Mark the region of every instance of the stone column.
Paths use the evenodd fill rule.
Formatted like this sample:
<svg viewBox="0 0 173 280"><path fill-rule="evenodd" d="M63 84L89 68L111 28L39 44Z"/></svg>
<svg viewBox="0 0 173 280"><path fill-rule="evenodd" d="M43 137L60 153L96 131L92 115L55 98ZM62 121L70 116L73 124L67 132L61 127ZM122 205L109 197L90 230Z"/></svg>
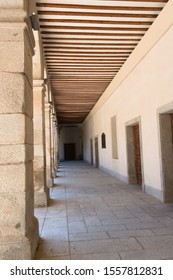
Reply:
<svg viewBox="0 0 173 280"><path fill-rule="evenodd" d="M46 156L46 175L47 185L49 188L53 186L53 181L51 171L52 167L51 166L51 131L50 114L50 106L51 106L49 102L48 95L48 90L46 90L45 101L45 132Z"/></svg>
<svg viewBox="0 0 173 280"><path fill-rule="evenodd" d="M56 116L54 116L53 127L53 134L54 144L53 142L54 146L54 164L55 178L56 176L57 171L58 159L58 138L57 125L57 121Z"/></svg>
<svg viewBox="0 0 173 280"><path fill-rule="evenodd" d="M46 158L45 137L45 114L44 99L45 91L44 80L34 80L34 86L33 90L34 100L34 180L35 198L34 196L35 207L40 207L47 206L49 197L49 189L47 188L46 177Z"/></svg>
<svg viewBox="0 0 173 280"><path fill-rule="evenodd" d="M29 259L33 258L38 242L38 222L34 215L34 199L33 176L33 105L32 82L32 60L34 41L30 24L27 18L28 1L18 0L19 1L0 0L0 94L1 98L0 115L0 210L0 259Z"/></svg>
<svg viewBox="0 0 173 280"><path fill-rule="evenodd" d="M55 178L56 174L55 169L55 141L54 143L55 139L55 135L54 126L55 128L54 123L54 119L55 119L53 111L53 107L52 106L51 115L51 166L52 178Z"/></svg>

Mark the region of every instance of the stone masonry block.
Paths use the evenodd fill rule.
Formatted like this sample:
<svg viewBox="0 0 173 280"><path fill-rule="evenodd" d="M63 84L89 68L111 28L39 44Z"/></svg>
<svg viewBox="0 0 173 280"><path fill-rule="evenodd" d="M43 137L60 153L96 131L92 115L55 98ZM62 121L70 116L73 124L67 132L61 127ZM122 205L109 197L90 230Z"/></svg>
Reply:
<svg viewBox="0 0 173 280"><path fill-rule="evenodd" d="M8 28L8 33L7 30L7 25L2 26L1 24L0 29L0 38L3 38L3 42L23 42L23 32L21 32L21 27L20 27L14 26L16 27L10 26Z"/></svg>
<svg viewBox="0 0 173 280"><path fill-rule="evenodd" d="M31 259L31 251L29 241L26 237L15 237L15 239L13 238L8 237L4 238L0 238L0 259L3 260L16 260Z"/></svg>
<svg viewBox="0 0 173 280"><path fill-rule="evenodd" d="M9 191L8 196L6 192L4 193L1 192L0 199L1 210L0 221L1 227L0 232L0 236L13 236L21 235L25 230L25 217L24 213L26 212L25 207L25 199L26 193L24 192L19 192L11 191L11 194Z"/></svg>
<svg viewBox="0 0 173 280"><path fill-rule="evenodd" d="M44 191L40 192L36 190L35 190L34 205L36 207L47 207L48 202L49 198L48 199L48 194L45 192Z"/></svg>
<svg viewBox="0 0 173 280"><path fill-rule="evenodd" d="M45 180L45 176L43 170L39 170L41 171L34 171L34 186L35 190L39 190L44 189L45 182L44 178Z"/></svg>
<svg viewBox="0 0 173 280"><path fill-rule="evenodd" d="M17 73L0 73L0 92L1 100L0 113L25 113L32 118L33 116L33 106L32 89L25 75Z"/></svg>
<svg viewBox="0 0 173 280"><path fill-rule="evenodd" d="M25 145L19 144L21 145L0 145L0 164L18 164L33 160L33 146L31 145Z"/></svg>
<svg viewBox="0 0 173 280"><path fill-rule="evenodd" d="M33 55L31 42L29 42L29 36L27 36L27 31L25 28L21 27L17 32L13 33L13 38L14 40L15 35L19 37L21 41L12 40L12 37L10 41L6 41L0 42L0 60L1 62L0 67L0 71L2 72L19 73L25 73L29 81L30 85L32 85L32 55ZM11 31L10 27L7 28L3 27L5 28L1 28L2 39L4 34L8 33L8 29ZM15 57L14 54L14 49L15 51ZM9 36L8 39L10 39Z"/></svg>
<svg viewBox="0 0 173 280"><path fill-rule="evenodd" d="M33 169L32 171L33 166L32 161L31 162L18 164L1 165L0 172L1 187L1 191L2 193L6 193L7 197L10 192L24 192L28 190L29 190L30 186L32 189L33 183Z"/></svg>
<svg viewBox="0 0 173 280"><path fill-rule="evenodd" d="M33 259L37 248L39 239L38 221L35 217L31 217L33 218L30 218L30 225L28 229L20 236L21 235L11 236L0 236L0 259L3 260L26 260Z"/></svg>
<svg viewBox="0 0 173 280"><path fill-rule="evenodd" d="M12 0L14 1L8 0L1 0L0 4L0 8L4 9L8 9L12 8L13 9L21 9L25 8L26 4L26 0Z"/></svg>
<svg viewBox="0 0 173 280"><path fill-rule="evenodd" d="M22 42L0 42L0 60L1 62L0 67L0 71L3 72L15 72L13 73L20 72L24 72L24 43ZM15 51L15 56L14 53L14 49Z"/></svg>
<svg viewBox="0 0 173 280"><path fill-rule="evenodd" d="M35 171L40 170L44 170L45 158L42 156L36 156L38 157L34 157L34 162L33 160L34 165L34 169Z"/></svg>
<svg viewBox="0 0 173 280"><path fill-rule="evenodd" d="M39 130L34 128L34 144L37 145L43 145L43 133L39 128ZM34 122L34 127L35 125L35 120Z"/></svg>
<svg viewBox="0 0 173 280"><path fill-rule="evenodd" d="M33 142L33 125L32 120L27 117L26 115L22 114L2 114L4 115L0 115L0 124L1 122L0 130L0 144L6 145L7 144L20 144L25 143L32 144Z"/></svg>
<svg viewBox="0 0 173 280"><path fill-rule="evenodd" d="M43 152L43 145L34 145L34 158L37 157L43 157L44 153Z"/></svg>

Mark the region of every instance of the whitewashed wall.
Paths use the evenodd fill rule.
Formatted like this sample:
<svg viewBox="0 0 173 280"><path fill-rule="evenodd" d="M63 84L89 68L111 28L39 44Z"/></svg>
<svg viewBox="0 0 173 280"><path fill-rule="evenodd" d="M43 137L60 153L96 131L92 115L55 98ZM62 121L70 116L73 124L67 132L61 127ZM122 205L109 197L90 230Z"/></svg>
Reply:
<svg viewBox="0 0 173 280"><path fill-rule="evenodd" d="M99 136L99 155L100 167L117 176L124 181L128 182L127 159L126 136L126 123L138 117L141 118L142 155L143 173L143 183L145 191L162 200L162 173L160 153L159 119L157 111L163 106L167 106L173 109L173 19L171 19L171 13L173 14L173 4L165 9L156 22L151 28L130 58L124 66L117 77L116 76L111 85L87 118L83 124L84 142L84 159L90 163L90 139ZM117 121L118 153L118 160L112 159L111 126L111 117L116 115ZM104 131L106 135L107 146L105 150L101 148L101 135ZM132 69L127 75L126 68ZM125 74L123 78L123 70Z"/></svg>

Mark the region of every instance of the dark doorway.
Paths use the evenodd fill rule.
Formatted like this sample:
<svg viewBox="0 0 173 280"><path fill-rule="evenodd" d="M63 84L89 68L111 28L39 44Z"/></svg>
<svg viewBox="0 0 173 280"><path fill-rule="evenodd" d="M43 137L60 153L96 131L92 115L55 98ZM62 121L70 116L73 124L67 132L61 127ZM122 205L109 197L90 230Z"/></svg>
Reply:
<svg viewBox="0 0 173 280"><path fill-rule="evenodd" d="M91 160L91 165L93 165L93 141L94 140L90 139L90 146Z"/></svg>
<svg viewBox="0 0 173 280"><path fill-rule="evenodd" d="M143 175L142 162L142 153L141 146L142 148L141 141L141 132L140 123L135 120L137 119L133 120L136 121L133 123L132 121L129 126L128 124L126 127L127 139L127 149L128 169L128 182L131 184L137 184L142 186L143 182L143 178L142 173Z"/></svg>
<svg viewBox="0 0 173 280"><path fill-rule="evenodd" d="M161 144L161 152L162 160L163 180L163 201L167 203L173 203L173 113L171 112L169 113L161 114L160 117L160 124Z"/></svg>
<svg viewBox="0 0 173 280"><path fill-rule="evenodd" d="M99 152L98 141L98 137L96 137L95 140L95 167L98 168L99 166Z"/></svg>
<svg viewBox="0 0 173 280"><path fill-rule="evenodd" d="M141 163L141 159L140 142L139 129L139 125L135 125L133 128L134 144L135 160L136 177L137 184L141 185L142 183L142 178Z"/></svg>
<svg viewBox="0 0 173 280"><path fill-rule="evenodd" d="M65 160L75 160L75 143L66 143L68 144L64 144L64 156Z"/></svg>

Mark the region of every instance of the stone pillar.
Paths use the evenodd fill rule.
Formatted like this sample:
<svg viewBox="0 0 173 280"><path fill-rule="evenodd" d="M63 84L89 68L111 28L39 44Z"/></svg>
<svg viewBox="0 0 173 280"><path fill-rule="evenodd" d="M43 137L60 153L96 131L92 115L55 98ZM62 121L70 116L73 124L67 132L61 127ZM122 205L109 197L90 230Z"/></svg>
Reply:
<svg viewBox="0 0 173 280"><path fill-rule="evenodd" d="M56 176L58 164L58 139L57 124L57 120L55 115L54 114L53 127L53 134L54 144L53 142L54 148L54 166L55 178Z"/></svg>
<svg viewBox="0 0 173 280"><path fill-rule="evenodd" d="M34 95L34 180L35 198L34 196L35 207L40 207L47 206L49 197L49 189L47 188L46 177L46 158L45 137L45 114L44 99L45 91L44 80L34 80L33 97Z"/></svg>
<svg viewBox="0 0 173 280"><path fill-rule="evenodd" d="M57 137L58 133L57 135L57 121L55 112L54 107L55 106L52 106L51 121L51 152L52 168L52 177L54 178L56 177L57 167Z"/></svg>
<svg viewBox="0 0 173 280"><path fill-rule="evenodd" d="M47 185L49 188L53 186L53 182L51 170L52 170L51 163L51 130L50 113L50 106L51 106L49 102L48 95L48 90L46 90L45 101L45 134L46 154L46 175Z"/></svg>
<svg viewBox="0 0 173 280"><path fill-rule="evenodd" d="M0 209L0 259L29 259L33 258L38 242L38 222L34 215L34 199L33 176L33 105L32 82L32 60L34 41L29 21L27 19L27 10L29 1L23 0L14 1L0 0L0 94L1 98L0 115Z"/></svg>

